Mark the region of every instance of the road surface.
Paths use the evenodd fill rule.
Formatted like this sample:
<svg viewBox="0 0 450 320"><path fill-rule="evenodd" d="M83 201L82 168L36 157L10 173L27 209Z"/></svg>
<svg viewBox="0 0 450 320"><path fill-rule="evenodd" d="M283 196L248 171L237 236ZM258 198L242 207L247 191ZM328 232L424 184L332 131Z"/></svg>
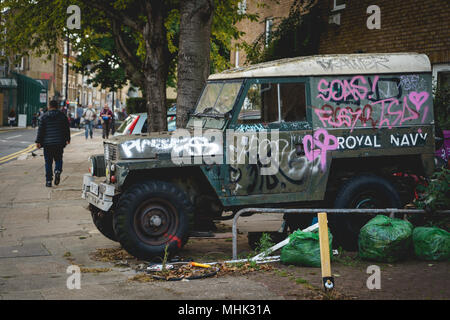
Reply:
<svg viewBox="0 0 450 320"><path fill-rule="evenodd" d="M11 130L0 130L0 165L15 159L22 154L31 151L33 147L30 146L35 144L34 143L37 133L37 129L27 128L28 129L23 129Z"/></svg>

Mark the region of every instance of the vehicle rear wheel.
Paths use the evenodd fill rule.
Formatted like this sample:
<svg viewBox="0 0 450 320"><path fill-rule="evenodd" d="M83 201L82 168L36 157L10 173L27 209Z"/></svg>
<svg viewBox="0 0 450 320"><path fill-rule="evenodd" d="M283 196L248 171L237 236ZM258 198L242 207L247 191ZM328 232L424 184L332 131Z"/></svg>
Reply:
<svg viewBox="0 0 450 320"><path fill-rule="evenodd" d="M113 216L112 212L107 212L103 211L91 204L89 204L89 210L90 210L93 221L94 224L97 228L104 236L113 241L118 241L113 228Z"/></svg>
<svg viewBox="0 0 450 320"><path fill-rule="evenodd" d="M401 202L400 195L393 185L387 180L378 176L366 174L368 175L361 175L351 179L345 183L338 193L334 205L335 208L357 208L364 209L401 208ZM333 234L335 246L342 246L344 250L355 251L358 249L358 238L360 229L373 217L363 214L336 214L329 217L331 233Z"/></svg>
<svg viewBox="0 0 450 320"><path fill-rule="evenodd" d="M133 185L121 196L113 218L114 229L120 243L126 251L140 259L150 259L157 256L163 256L165 252L166 246L168 246L168 252L173 253L182 248L187 241L188 235L189 216L192 212L193 208L186 194L174 185L170 183L159 181L151 181Z"/></svg>
<svg viewBox="0 0 450 320"><path fill-rule="evenodd" d="M307 227L311 226L313 219L316 216L313 214L305 214L301 213L297 214L289 213L291 214L285 214L284 216L284 220L285 220L290 232L291 233L299 229L302 230L306 229Z"/></svg>

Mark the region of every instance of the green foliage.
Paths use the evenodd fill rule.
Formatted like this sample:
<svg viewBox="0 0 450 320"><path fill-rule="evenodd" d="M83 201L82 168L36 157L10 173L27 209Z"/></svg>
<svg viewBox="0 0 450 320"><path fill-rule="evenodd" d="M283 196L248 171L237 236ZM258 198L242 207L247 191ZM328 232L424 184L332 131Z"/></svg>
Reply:
<svg viewBox="0 0 450 320"><path fill-rule="evenodd" d="M63 39L66 21L64 18L67 16L66 10L70 3L64 0L56 2L51 0L35 1L22 1L6 0L0 2L0 9L2 13L2 22L0 25L0 30L3 38L0 45L6 54L1 57L3 63L10 59L9 63L15 63L22 57L31 54L42 56L47 55L48 59L52 53L60 52L59 39Z"/></svg>
<svg viewBox="0 0 450 320"><path fill-rule="evenodd" d="M262 253L266 251L271 247L274 245L274 244L269 233L263 233L256 246L256 247L255 251L258 253Z"/></svg>
<svg viewBox="0 0 450 320"><path fill-rule="evenodd" d="M63 52L63 39L69 38L73 51L79 53L73 69L91 77L89 83L114 90L123 87L129 80L133 86L139 87L147 100L151 99L148 92L149 72L158 78L158 84L176 87L180 20L180 0L149 1L131 0L100 1L78 0L42 0L38 1L20 0L6 0L0 2L3 22L0 26L0 31L3 35L0 47L5 53L4 58L11 65L25 55L44 56ZM229 60L231 41L239 38L244 34L237 29L235 24L244 19L257 20L257 14L238 14L239 0L214 0L214 11L211 34L211 72L221 71L229 67ZM67 30L66 25L68 17L67 8L71 5L77 5L81 11L81 29ZM165 27L158 29L159 25L152 25L157 20L150 16L150 12L162 18ZM163 71L168 74L156 73L155 68Z"/></svg>
<svg viewBox="0 0 450 320"><path fill-rule="evenodd" d="M126 110L127 114L139 113L143 113L147 112L146 102L146 98L136 97L131 97L126 99Z"/></svg>
<svg viewBox="0 0 450 320"><path fill-rule="evenodd" d="M318 1L310 0L309 1L295 0L291 7L289 16L278 21L274 21L274 25L272 30L270 39L266 39L265 32L261 33L259 37L251 44L244 43L239 46L245 50L247 57L247 63L251 64L285 58L316 54L318 50L319 39L322 28L322 23L319 9L317 5Z"/></svg>
<svg viewBox="0 0 450 320"><path fill-rule="evenodd" d="M121 88L126 85L128 79L122 64L123 63L118 57L115 51L114 40L111 35L100 35L96 37L90 37L89 44L85 43L88 41L83 42L83 47L78 56L73 69L82 74L90 76L87 81L88 84L92 84L96 87L99 86L103 89L109 89L116 90Z"/></svg>
<svg viewBox="0 0 450 320"><path fill-rule="evenodd" d="M258 14L246 12L247 13L239 13L239 4L242 0L229 0L225 1L221 0L215 0L215 13L213 17L211 36L211 72L220 72L226 69L230 68L230 53L232 40L237 40L243 36L245 32L237 28L236 24L241 21L247 19L250 21L258 21ZM262 6L264 1L258 0L257 2L257 6Z"/></svg>
<svg viewBox="0 0 450 320"><path fill-rule="evenodd" d="M450 209L450 193L449 189L450 179L450 170L445 168L441 168L443 169L435 172L427 186L420 185L416 188L419 193L419 198L414 202L418 208L434 211L440 209Z"/></svg>
<svg viewBox="0 0 450 320"><path fill-rule="evenodd" d="M450 130L450 86L448 85L446 86L442 85L438 88L434 88L434 100L433 100L435 120L442 130Z"/></svg>

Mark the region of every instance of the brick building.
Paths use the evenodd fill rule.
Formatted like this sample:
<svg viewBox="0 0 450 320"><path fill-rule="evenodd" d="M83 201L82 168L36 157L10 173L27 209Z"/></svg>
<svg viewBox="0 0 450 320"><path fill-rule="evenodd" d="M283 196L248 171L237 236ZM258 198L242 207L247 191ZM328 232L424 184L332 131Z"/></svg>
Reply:
<svg viewBox="0 0 450 320"><path fill-rule="evenodd" d="M323 26L323 30L320 36L318 54L374 53L403 52L415 52L427 54L432 64L434 79L448 84L450 73L450 2L443 0L430 0L426 1L410 0L399 1L385 0L309 0L320 7ZM278 5L275 1L269 0L261 1L268 5L262 8L256 5L262 0L248 0L240 2L243 10L259 13L259 22L241 21L237 27L247 33L241 40L251 44L260 34L269 39L274 24L282 18L288 16L290 7L295 0L279 0ZM238 50L233 50L230 57L232 66L239 66L245 64L245 53ZM378 13L379 20L375 22L379 22L378 29L374 27L374 19Z"/></svg>

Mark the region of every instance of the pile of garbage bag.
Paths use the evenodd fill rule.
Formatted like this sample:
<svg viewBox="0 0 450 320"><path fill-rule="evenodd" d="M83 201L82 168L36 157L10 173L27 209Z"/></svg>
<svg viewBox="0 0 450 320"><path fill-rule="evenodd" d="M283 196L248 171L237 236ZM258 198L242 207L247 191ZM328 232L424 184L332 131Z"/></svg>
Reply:
<svg viewBox="0 0 450 320"><path fill-rule="evenodd" d="M414 227L410 222L396 218L392 218L382 215L377 215L361 228L358 240L359 256L364 259L381 262L393 262L402 260L408 257L412 251L412 235Z"/></svg>
<svg viewBox="0 0 450 320"><path fill-rule="evenodd" d="M289 243L282 248L280 258L281 263L290 264L299 266L314 267L321 267L321 265L319 235L315 232L305 232L298 230L289 235ZM329 233L330 260L332 256L332 236L330 232Z"/></svg>
<svg viewBox="0 0 450 320"><path fill-rule="evenodd" d="M440 261L445 261L450 259L450 233L442 229L435 227L418 227L414 229L412 237L413 239L414 252L416 257L423 260Z"/></svg>

